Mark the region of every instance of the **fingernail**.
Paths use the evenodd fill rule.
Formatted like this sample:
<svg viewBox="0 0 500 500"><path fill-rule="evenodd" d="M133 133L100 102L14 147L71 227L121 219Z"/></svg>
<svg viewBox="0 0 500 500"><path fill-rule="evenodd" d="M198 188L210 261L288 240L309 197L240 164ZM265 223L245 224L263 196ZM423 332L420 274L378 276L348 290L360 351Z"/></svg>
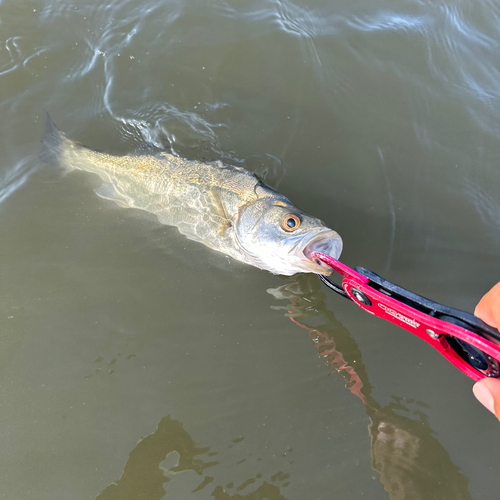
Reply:
<svg viewBox="0 0 500 500"><path fill-rule="evenodd" d="M494 400L493 396L491 393L483 384L477 383L473 387L473 392L476 398L490 411L495 415Z"/></svg>

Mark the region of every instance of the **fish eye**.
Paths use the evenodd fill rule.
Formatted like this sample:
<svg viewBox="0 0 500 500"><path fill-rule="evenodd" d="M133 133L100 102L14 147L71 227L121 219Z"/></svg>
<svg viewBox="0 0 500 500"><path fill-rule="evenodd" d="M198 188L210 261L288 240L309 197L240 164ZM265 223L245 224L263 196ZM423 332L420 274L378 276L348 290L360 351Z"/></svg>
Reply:
<svg viewBox="0 0 500 500"><path fill-rule="evenodd" d="M288 232L292 232L299 228L300 224L301 224L301 220L297 215L293 214L287 214L282 220L282 221L281 225L284 230Z"/></svg>

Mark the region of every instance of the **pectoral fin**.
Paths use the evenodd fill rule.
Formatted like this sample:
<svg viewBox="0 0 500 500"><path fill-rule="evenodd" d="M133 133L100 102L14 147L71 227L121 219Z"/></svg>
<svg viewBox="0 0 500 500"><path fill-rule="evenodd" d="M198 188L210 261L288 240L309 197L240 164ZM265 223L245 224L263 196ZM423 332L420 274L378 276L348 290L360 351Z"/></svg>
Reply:
<svg viewBox="0 0 500 500"><path fill-rule="evenodd" d="M216 191L213 188L210 193L217 216L220 218L220 223L218 232L220 236L224 237L227 229L232 226L232 222L228 215L223 203L220 197Z"/></svg>

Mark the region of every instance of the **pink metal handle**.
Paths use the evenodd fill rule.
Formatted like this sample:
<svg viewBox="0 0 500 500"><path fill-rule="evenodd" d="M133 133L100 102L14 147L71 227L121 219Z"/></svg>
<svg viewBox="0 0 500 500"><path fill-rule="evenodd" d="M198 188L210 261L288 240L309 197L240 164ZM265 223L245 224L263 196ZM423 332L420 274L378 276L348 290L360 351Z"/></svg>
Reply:
<svg viewBox="0 0 500 500"><path fill-rule="evenodd" d="M446 359L467 375L476 381L487 377L467 363L450 345L445 335L449 335L465 342L482 351L493 359L500 360L500 346L484 338L461 327L428 315L380 292L370 286L370 280L349 267L326 255L317 253L311 256L320 260L343 276L342 287L351 299L360 307L371 314L389 321L418 336L440 352ZM361 302L359 292L369 299L370 304ZM498 376L498 373L492 373L492 376Z"/></svg>

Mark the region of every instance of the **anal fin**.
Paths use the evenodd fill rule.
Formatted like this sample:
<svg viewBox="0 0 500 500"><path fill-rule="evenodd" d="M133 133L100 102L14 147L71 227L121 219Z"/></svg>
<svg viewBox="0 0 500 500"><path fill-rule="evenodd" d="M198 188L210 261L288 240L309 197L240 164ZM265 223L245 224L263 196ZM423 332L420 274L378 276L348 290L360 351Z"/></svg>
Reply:
<svg viewBox="0 0 500 500"><path fill-rule="evenodd" d="M132 207L128 201L127 197L117 191L115 187L112 183L103 183L102 185L95 189L95 193L100 197L104 199L112 201L116 203L121 207L126 208Z"/></svg>

